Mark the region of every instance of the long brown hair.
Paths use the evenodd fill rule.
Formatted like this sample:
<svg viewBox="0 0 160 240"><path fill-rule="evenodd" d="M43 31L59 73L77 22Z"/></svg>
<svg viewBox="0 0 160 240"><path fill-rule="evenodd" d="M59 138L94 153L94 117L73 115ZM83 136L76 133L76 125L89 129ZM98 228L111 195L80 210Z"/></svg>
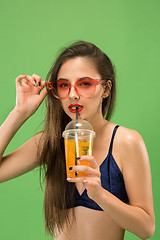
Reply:
<svg viewBox="0 0 160 240"><path fill-rule="evenodd" d="M67 199L67 186L65 162L65 156L64 145L63 141L62 134L67 123L71 120L66 114L63 110L61 104L60 100L55 98L48 89L47 102L47 111L44 130L42 133L42 135L39 146L39 154L38 158L40 161L40 180L44 173L45 187L44 205L45 219L45 227L47 234L53 235L55 229L62 230L65 224L70 225L73 223L70 220L70 213L73 218L74 214L73 202ZM64 62L70 59L77 57L84 57L89 59L95 66L102 79L111 80L112 86L109 97L103 99L102 108L102 112L104 117L108 120L110 119L114 107L116 94L115 77L114 69L112 64L108 56L104 53L97 47L93 44L88 42L83 41L79 41L74 43L70 46L62 50L59 56L51 68L47 75L47 80L51 82L56 79L60 68ZM73 201L74 192L72 192L72 199ZM70 210L66 209L70 207Z"/></svg>

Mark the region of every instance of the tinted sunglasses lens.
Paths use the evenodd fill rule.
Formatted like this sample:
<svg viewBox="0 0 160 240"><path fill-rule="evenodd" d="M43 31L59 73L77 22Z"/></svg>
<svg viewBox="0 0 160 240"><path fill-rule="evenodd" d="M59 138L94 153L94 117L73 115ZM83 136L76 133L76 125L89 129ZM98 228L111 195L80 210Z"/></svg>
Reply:
<svg viewBox="0 0 160 240"><path fill-rule="evenodd" d="M60 99L66 98L69 92L70 86L69 82L62 80L58 80L60 81L54 81L52 86L52 90L51 90L53 95L58 98L62 98Z"/></svg>
<svg viewBox="0 0 160 240"><path fill-rule="evenodd" d="M83 80L78 80L76 83L76 88L79 94L84 97L90 97L94 94L96 86L96 85L93 79L81 79Z"/></svg>

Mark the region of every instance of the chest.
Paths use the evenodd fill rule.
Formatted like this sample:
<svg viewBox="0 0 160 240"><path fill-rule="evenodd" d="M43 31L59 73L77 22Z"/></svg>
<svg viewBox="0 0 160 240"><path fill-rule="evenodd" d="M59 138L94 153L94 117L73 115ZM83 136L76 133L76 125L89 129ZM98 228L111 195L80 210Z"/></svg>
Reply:
<svg viewBox="0 0 160 240"><path fill-rule="evenodd" d="M104 139L96 139L93 144L93 149L92 154L94 157L98 165L99 166L100 166L102 162L103 162L107 155L109 150L109 140L106 138L102 138Z"/></svg>

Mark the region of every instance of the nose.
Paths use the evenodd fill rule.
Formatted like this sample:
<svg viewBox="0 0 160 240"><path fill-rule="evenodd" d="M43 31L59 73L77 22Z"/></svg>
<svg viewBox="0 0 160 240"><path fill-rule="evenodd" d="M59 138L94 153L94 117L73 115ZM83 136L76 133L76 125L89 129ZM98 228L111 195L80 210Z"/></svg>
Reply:
<svg viewBox="0 0 160 240"><path fill-rule="evenodd" d="M74 87L75 86L72 86L69 94L69 98L72 99L79 99L80 96L78 95Z"/></svg>

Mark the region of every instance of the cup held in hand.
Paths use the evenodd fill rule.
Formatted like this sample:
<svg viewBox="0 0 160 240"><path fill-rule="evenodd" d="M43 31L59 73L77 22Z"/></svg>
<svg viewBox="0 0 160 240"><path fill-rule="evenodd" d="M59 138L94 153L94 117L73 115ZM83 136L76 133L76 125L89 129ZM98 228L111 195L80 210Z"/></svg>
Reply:
<svg viewBox="0 0 160 240"><path fill-rule="evenodd" d="M69 168L75 165L83 165L90 166L89 162L87 161L79 162L76 158L81 156L84 155L92 155L93 142L94 136L95 138L95 133L90 123L84 120L72 120L72 121L68 123L62 135L64 138L65 150L66 166L67 178L78 176L76 177L83 177L88 176L87 174L83 173L76 173L69 170Z"/></svg>

